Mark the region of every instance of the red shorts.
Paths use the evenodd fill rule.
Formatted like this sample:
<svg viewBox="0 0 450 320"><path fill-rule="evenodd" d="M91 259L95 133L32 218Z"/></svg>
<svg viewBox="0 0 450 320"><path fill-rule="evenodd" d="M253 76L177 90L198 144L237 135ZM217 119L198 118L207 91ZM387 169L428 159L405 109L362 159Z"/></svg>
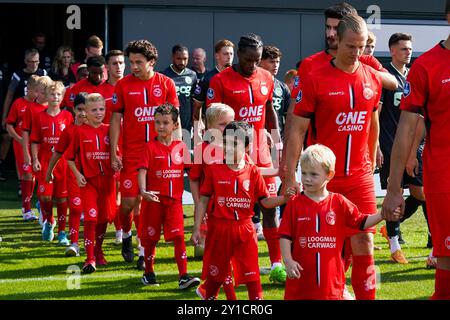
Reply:
<svg viewBox="0 0 450 320"><path fill-rule="evenodd" d="M21 177L26 173L33 173L32 168L30 164L25 165L24 160L24 156L23 149L22 145L15 140L13 140L13 147L17 169L20 176Z"/></svg>
<svg viewBox="0 0 450 320"><path fill-rule="evenodd" d="M136 160L130 160L126 161L123 161L123 167L120 173L120 189L121 197L126 198L135 198L140 194L139 190L138 181L138 177L137 179L138 174L139 162Z"/></svg>
<svg viewBox="0 0 450 320"><path fill-rule="evenodd" d="M433 244L433 255L440 257L450 257L450 216L448 206L450 202L450 193L425 193L427 212Z"/></svg>
<svg viewBox="0 0 450 320"><path fill-rule="evenodd" d="M373 175L370 173L355 177L335 178L330 181L327 186L328 190L335 193L340 193L356 205L360 212L364 214L374 214L377 212L377 208ZM346 236L352 236L361 232L370 233L376 233L376 226L363 230L346 228Z"/></svg>
<svg viewBox="0 0 450 320"><path fill-rule="evenodd" d="M219 282L223 282L229 273L231 266L230 262L233 261L233 271L236 285L260 280L258 260L258 246L255 229L251 219L235 221L236 220L217 219L209 217L208 222L208 231L205 242L202 277L207 278Z"/></svg>
<svg viewBox="0 0 450 320"><path fill-rule="evenodd" d="M81 203L81 193L76 179L71 169L67 168L67 187L69 203L68 203L70 208L82 208Z"/></svg>
<svg viewBox="0 0 450 320"><path fill-rule="evenodd" d="M52 182L47 183L45 179L46 174L48 167L48 162L41 162L41 171L37 172L36 176L38 184L37 196L46 196L60 198L65 198L68 196L67 187L67 163L62 157L53 170L53 174L54 178Z"/></svg>
<svg viewBox="0 0 450 320"><path fill-rule="evenodd" d="M116 209L115 186L115 182L113 176L98 176L87 178L87 185L81 188L80 188L82 204L84 213L85 221L92 221L100 223L110 223L114 221Z"/></svg>
<svg viewBox="0 0 450 320"><path fill-rule="evenodd" d="M182 202L181 200L160 196L159 198L160 202L150 202L142 199L140 215L139 238L144 241L147 240L159 241L161 233L161 226L163 226L164 236L165 241L168 242L179 236L184 237L184 226Z"/></svg>

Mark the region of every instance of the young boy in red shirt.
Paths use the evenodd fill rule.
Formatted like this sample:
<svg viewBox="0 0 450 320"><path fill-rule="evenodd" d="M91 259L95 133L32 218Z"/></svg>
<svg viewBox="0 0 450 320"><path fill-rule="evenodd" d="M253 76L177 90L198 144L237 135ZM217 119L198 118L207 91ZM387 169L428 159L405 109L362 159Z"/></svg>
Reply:
<svg viewBox="0 0 450 320"><path fill-rule="evenodd" d="M184 188L183 178L185 163L190 163L189 155L186 146L183 142L173 140L173 134L178 128L179 124L178 120L179 114L178 109L171 104L167 103L158 107L155 111L155 129L157 136L147 144L142 163L139 167L138 182L143 201L141 206L139 236L144 246L145 272L141 280L144 285L158 285L154 271L154 254L156 245L160 238L161 226L163 226L165 241L174 243L175 258L179 272L179 289L183 290L200 284L200 280L187 274L187 258L184 237L184 227L182 203L182 196Z"/></svg>
<svg viewBox="0 0 450 320"><path fill-rule="evenodd" d="M67 256L79 256L79 244L78 246L80 221L82 210L80 189L77 183L77 181L71 170L67 170L67 186L69 206L69 230L70 246L66 247L65 254ZM49 182L53 180L53 171L60 159L69 147L72 140L75 127L83 125L86 121L85 106L85 100L88 94L83 92L76 95L74 101L74 111L75 119L74 124L64 130L61 136L49 163L46 175L46 181ZM79 168L79 162L76 158L76 163Z"/></svg>
<svg viewBox="0 0 450 320"><path fill-rule="evenodd" d="M102 249L102 245L108 222L113 222L115 213L115 186L114 173L110 164L110 154L109 125L102 123L105 113L105 100L99 93L92 93L87 96L85 104L87 123L75 128L72 142L67 152L68 165L74 174L80 188L82 208L85 213L84 225L85 248L87 257L82 269L84 273L93 273L98 265L107 265ZM79 169L74 161L79 158Z"/></svg>
<svg viewBox="0 0 450 320"><path fill-rule="evenodd" d="M55 197L57 205L58 227L58 244L67 246L69 243L65 232L67 208L66 170L67 166L66 161L61 161L56 167L54 171L54 178L52 182L47 183L45 179L48 165L55 148L63 131L72 124L73 118L69 111L59 109L63 97L64 89L64 85L60 82L56 81L46 87L45 91L48 104L48 108L34 116L32 120L32 129L30 137L31 141L31 150L33 162L33 170L36 174L38 185L38 195L45 220L42 232L43 241L52 241L54 236L53 230L56 223L53 217L53 205L52 201Z"/></svg>
<svg viewBox="0 0 450 320"><path fill-rule="evenodd" d="M212 103L206 111L206 120L208 128L206 132L205 141L194 148L194 160L189 171L190 186L195 206L194 216L197 215L197 210L200 198L200 187L204 180L204 171L207 166L216 163L223 163L223 132L227 124L234 120L235 113L233 109L226 104L218 103ZM203 256L205 240L207 231L207 216L212 210L214 201L211 197L205 217L200 227L201 235L199 242L194 249L194 256ZM227 300L236 300L236 296L234 288L232 275L231 272L223 283L223 287ZM203 299L205 299L204 283L196 289L197 294Z"/></svg>
<svg viewBox="0 0 450 320"><path fill-rule="evenodd" d="M22 128L24 115L28 107L32 105L37 97L37 81L40 76L33 75L28 79L27 88L27 93L25 96L14 101L9 112L6 122L6 128L9 134L13 139L13 146L16 163L16 167L18 172L20 185L22 202L22 213L24 221L33 221L38 219L31 210L31 202L32 192L27 185L33 182L24 180L24 176L26 168L30 173L29 166L25 166L23 148Z"/></svg>
<svg viewBox="0 0 450 320"><path fill-rule="evenodd" d="M253 208L256 201L266 208L274 208L285 203L286 199L282 196L269 197L269 193L259 169L245 158L245 154L249 147L252 129L248 123L241 121L233 121L225 127L224 136L224 162L210 165L206 167L204 181L200 189L200 198L191 240L195 245L199 243L200 237L200 226L204 218L210 198L214 194L214 209L208 216L208 233L205 243L203 274L206 278L205 286L207 300L215 299L221 286L230 272L230 263L232 259L236 285L243 283L247 285L249 300L258 300L263 298L258 263L258 247L255 229L251 219L253 215Z"/></svg>
<svg viewBox="0 0 450 320"><path fill-rule="evenodd" d="M334 177L336 159L335 155L328 147L321 145L312 145L305 150L301 157L301 178L303 189L302 193L292 198L287 204L279 229L281 250L286 268L287 276L285 291L285 299L290 300L297 299L320 300L343 300L345 281L345 273L341 255L346 234L346 227L357 228L363 230L373 226L383 220L380 213L370 215L361 213L356 206L341 194L329 192L326 185ZM369 277L365 287L374 286ZM399 213L395 218L399 218Z"/></svg>

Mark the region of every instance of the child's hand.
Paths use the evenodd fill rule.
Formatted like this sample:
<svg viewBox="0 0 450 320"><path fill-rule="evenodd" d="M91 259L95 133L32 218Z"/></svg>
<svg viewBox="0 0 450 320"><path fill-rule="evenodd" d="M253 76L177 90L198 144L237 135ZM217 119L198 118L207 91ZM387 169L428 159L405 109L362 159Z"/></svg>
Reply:
<svg viewBox="0 0 450 320"><path fill-rule="evenodd" d="M288 200L291 198L296 195L297 191L296 189L292 187L288 187L284 195L285 199Z"/></svg>
<svg viewBox="0 0 450 320"><path fill-rule="evenodd" d="M41 165L38 159L36 159L33 163L33 171L35 172L39 172L41 169Z"/></svg>
<svg viewBox="0 0 450 320"><path fill-rule="evenodd" d="M87 182L85 177L81 174L79 174L78 176L77 174L76 180L77 178L77 183L79 187L83 187L86 186Z"/></svg>
<svg viewBox="0 0 450 320"><path fill-rule="evenodd" d="M194 246L198 246L196 245L200 244L201 235L199 229L194 227L192 234L190 239Z"/></svg>
<svg viewBox="0 0 450 320"><path fill-rule="evenodd" d="M301 271L303 271L303 269L300 264L296 261L292 259L293 260L287 261L285 261L285 265L287 277L291 278L292 279L299 279L301 276Z"/></svg>
<svg viewBox="0 0 450 320"><path fill-rule="evenodd" d="M160 193L159 191L149 191L145 190L147 191L142 191L141 194L144 200L145 199L147 201L156 202L160 202L159 199L160 198L156 195Z"/></svg>

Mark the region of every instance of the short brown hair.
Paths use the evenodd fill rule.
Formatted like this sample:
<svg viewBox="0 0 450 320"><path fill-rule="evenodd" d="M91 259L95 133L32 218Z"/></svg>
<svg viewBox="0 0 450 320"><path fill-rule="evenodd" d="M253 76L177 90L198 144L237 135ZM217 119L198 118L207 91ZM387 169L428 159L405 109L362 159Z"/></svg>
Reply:
<svg viewBox="0 0 450 320"><path fill-rule="evenodd" d="M141 54L145 56L148 61L155 60L155 62L157 61L158 57L158 52L156 48L152 43L147 40L137 40L135 41L130 41L127 46L125 50L126 56L128 56L129 58L130 53Z"/></svg>
<svg viewBox="0 0 450 320"><path fill-rule="evenodd" d="M390 36L388 44L389 48L394 45L403 40L404 41L412 41L412 35L404 33L395 33Z"/></svg>
<svg viewBox="0 0 450 320"><path fill-rule="evenodd" d="M95 35L93 35L89 37L86 42L86 48L94 47L97 48L103 48L103 43L101 39L97 36Z"/></svg>
<svg viewBox="0 0 450 320"><path fill-rule="evenodd" d="M262 57L261 58L262 60L271 59L281 58L282 57L282 53L279 48L278 48L274 46L268 45L263 47Z"/></svg>
<svg viewBox="0 0 450 320"><path fill-rule="evenodd" d="M235 47L233 43L231 41L224 39L225 40L221 40L216 43L214 48L215 52L216 53L217 53L224 47L230 47L234 48Z"/></svg>
<svg viewBox="0 0 450 320"><path fill-rule="evenodd" d="M106 63L109 63L109 59L114 56L124 56L124 53L120 50L110 50L106 55L105 57Z"/></svg>
<svg viewBox="0 0 450 320"><path fill-rule="evenodd" d="M341 20L344 17L348 15L357 15L357 12L355 8L349 4L345 2L344 2L333 5L327 8L324 13L326 19L328 18L332 18Z"/></svg>
<svg viewBox="0 0 450 320"><path fill-rule="evenodd" d="M156 114L167 115L171 115L171 117L174 123L175 123L178 121L179 113L178 109L173 105L169 103L164 103L156 108L154 115L156 116Z"/></svg>
<svg viewBox="0 0 450 320"><path fill-rule="evenodd" d="M337 28L337 35L340 41L346 30L349 29L356 33L368 32L367 26L365 20L361 17L357 15L348 15L344 17L343 17L340 21Z"/></svg>

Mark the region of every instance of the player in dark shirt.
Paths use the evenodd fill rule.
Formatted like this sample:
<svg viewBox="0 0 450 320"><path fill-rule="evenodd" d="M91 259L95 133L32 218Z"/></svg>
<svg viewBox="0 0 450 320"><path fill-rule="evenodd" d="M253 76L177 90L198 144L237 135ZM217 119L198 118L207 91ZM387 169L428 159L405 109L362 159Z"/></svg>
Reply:
<svg viewBox="0 0 450 320"><path fill-rule="evenodd" d="M189 57L188 48L180 44L176 44L172 49L172 64L163 71L161 73L169 77L174 81L180 105L180 109L181 127L190 133L192 128L192 95L195 89L197 82L197 76L195 72L187 67Z"/></svg>

